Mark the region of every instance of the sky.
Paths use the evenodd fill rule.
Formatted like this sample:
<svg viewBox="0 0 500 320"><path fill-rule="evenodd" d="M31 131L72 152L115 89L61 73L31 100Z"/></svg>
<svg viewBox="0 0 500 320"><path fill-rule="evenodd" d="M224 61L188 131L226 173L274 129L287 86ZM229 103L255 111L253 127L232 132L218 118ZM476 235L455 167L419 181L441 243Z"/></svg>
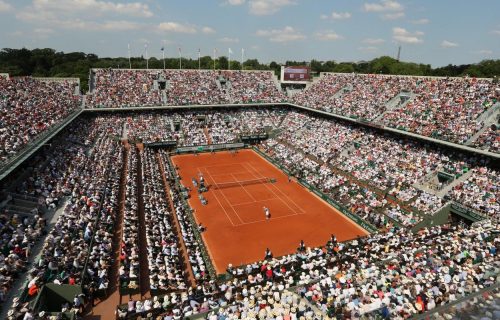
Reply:
<svg viewBox="0 0 500 320"><path fill-rule="evenodd" d="M162 57L162 46L167 57L178 57L180 48L183 57L197 59L199 49L202 56L209 55L228 55L231 48L231 59L241 60L242 52L245 60L254 58L266 63L273 61L283 63L288 60L303 61L316 60L354 61L369 60L384 55L395 57L401 45L401 60L429 64L436 67L452 64L476 63L484 59L500 59L500 0L272 0L66 0L0 0L0 48L53 48L59 51L94 53L101 57L127 57L129 44L131 56L149 56Z"/></svg>

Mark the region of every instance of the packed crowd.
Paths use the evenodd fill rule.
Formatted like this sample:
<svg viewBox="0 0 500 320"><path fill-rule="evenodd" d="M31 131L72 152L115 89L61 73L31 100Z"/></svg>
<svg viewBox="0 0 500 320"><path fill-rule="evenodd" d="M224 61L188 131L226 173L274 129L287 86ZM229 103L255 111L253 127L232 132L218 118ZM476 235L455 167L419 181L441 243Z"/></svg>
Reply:
<svg viewBox="0 0 500 320"><path fill-rule="evenodd" d="M223 71L221 74L226 81L226 89L229 95L231 103L265 103L282 102L286 101L286 96L282 93L277 80L275 83L273 71Z"/></svg>
<svg viewBox="0 0 500 320"><path fill-rule="evenodd" d="M142 153L142 168L144 192L143 192L147 242L150 285L151 289L161 292L163 291L184 290L187 288L186 277L184 273L185 267L182 260L179 248L181 240L177 237L174 229L173 214L167 202L163 181L160 172L159 164L152 150L148 149Z"/></svg>
<svg viewBox="0 0 500 320"><path fill-rule="evenodd" d="M490 127L485 130L478 138L473 144L475 147L496 153L500 153L500 130L496 125L494 128Z"/></svg>
<svg viewBox="0 0 500 320"><path fill-rule="evenodd" d="M173 119L180 119L184 144L206 143L210 141L231 142L240 132L261 132L266 127L277 130L277 138L267 140L259 146L295 176L307 182L373 225L389 232L359 241L365 250L352 249L362 267L372 268L379 261L405 253L409 256L393 264L400 276L395 279L383 268L378 271L402 289L406 278L417 292L403 293L408 300L417 299L420 293L415 281L420 273L430 274L436 282L441 280L434 269L439 261L448 260L462 267L461 273L477 276L477 267L492 263L499 242L486 241L492 234L490 229L450 230L433 229L416 238L405 231L398 230L398 226L412 227L422 219L422 214L430 214L442 205L443 199L417 189L413 183L426 175L442 171L457 177L468 172L468 179L450 191L451 198L498 219L498 173L483 159L455 154L413 141L385 136L368 129L356 128L332 121L321 120L312 115L278 108L267 110L251 109L224 112L175 112L166 116L162 114L98 116L76 120L46 151L38 165L33 165L33 173L21 182L15 192L43 198L47 207L58 208L65 202L64 211L47 237L40 259L29 272L29 289L34 296L44 283L80 284L86 279L97 289L106 289L109 283L108 274L113 257L111 240L114 232L123 153L123 146L109 137L120 133L126 123L135 137L143 134L141 127L153 132L151 124L163 125ZM190 220L189 211L179 192L171 190L174 212L164 198L165 190L160 173L164 166L167 181L174 182L175 173L165 152L160 150L157 155L148 149L142 153L131 150L128 155L124 230L120 255L120 277L131 283L140 272L138 258L138 211L139 197L143 197L148 255L150 289L177 292L169 294L167 314L177 308L179 317L220 306L227 307L224 312L237 313L246 312L241 303L245 297L257 299L265 292L275 291L316 280L324 280L340 272L356 279L349 288L369 288L357 279L367 275L350 272L350 265L340 262L346 255L342 244L335 244L332 250L309 249L307 252L235 268L230 266L227 271L236 278L221 284L210 277L202 245ZM304 297L315 296L319 307L330 312L355 312L349 302L379 305L383 302L391 312L419 312L418 308L409 311L395 293L377 289L384 296L377 301L365 295L356 302L354 298L345 304L335 302L343 283L335 283L335 287L322 287L302 292ZM2 222L3 244L20 242L22 230L13 228L20 223L6 212ZM198 287L188 288L185 275L186 270L179 258L179 246L182 240L186 246L188 258ZM23 259L18 260L12 274L0 272L2 284L9 285L14 273L23 272ZM429 246L428 256L433 256L430 262L420 256L413 245ZM173 229L174 216L178 220L183 240L179 239ZM445 248L443 243L458 239L457 249ZM451 301L450 289L446 288L440 303ZM132 311L141 314L146 309L141 301L140 309L135 302ZM396 204L386 199L385 194L394 195L400 202ZM39 222L28 220L26 226L38 227ZM142 181L144 191L139 193L137 179ZM486 286L492 284L481 277L480 284ZM3 263L13 260L14 256L4 256ZM468 263L467 257L472 257L474 267ZM326 290L336 297L329 300ZM158 302L150 300L150 307ZM318 132L327 135L324 140Z"/></svg>
<svg viewBox="0 0 500 320"><path fill-rule="evenodd" d="M440 78L436 79L427 79L419 82L416 89L417 97L401 108L397 108L384 114L382 121L386 125L428 136L457 143L464 143L483 127L484 123L477 121L478 117L495 104L495 86L490 80L479 80L475 78L466 79L456 78Z"/></svg>
<svg viewBox="0 0 500 320"><path fill-rule="evenodd" d="M131 70L109 69L95 69L93 72L93 81L94 89L91 95L88 95L85 107L98 108L104 107L109 108L132 107L161 105L162 103L160 92L158 89L153 87L154 81L158 75L158 71L148 70Z"/></svg>
<svg viewBox="0 0 500 320"><path fill-rule="evenodd" d="M79 84L75 81L43 81L28 77L8 79L0 76L0 165L20 152L22 148L42 134L59 123L80 106L81 98L75 94L75 89Z"/></svg>
<svg viewBox="0 0 500 320"><path fill-rule="evenodd" d="M128 288L132 292L140 288L140 265L139 256L140 252L139 243L139 210L138 195L139 191L137 185L137 154L135 148L131 148L132 150L126 150L128 153L127 174L125 190L125 201L123 217L123 223L122 236L120 248L120 265L119 270L120 286Z"/></svg>
<svg viewBox="0 0 500 320"><path fill-rule="evenodd" d="M0 214L0 302L4 302L9 291L12 287L14 281L29 267L28 260L31 254L31 249L44 232L45 220L37 209L30 215L23 216L19 214L12 214L7 211Z"/></svg>
<svg viewBox="0 0 500 320"><path fill-rule="evenodd" d="M462 183L454 187L449 193L450 197L454 200L467 206L477 210L496 220L500 220L500 176L497 170L486 167L480 167L473 169L473 174L466 180Z"/></svg>
<svg viewBox="0 0 500 320"><path fill-rule="evenodd" d="M427 78L396 76L345 74L325 74L307 90L293 96L290 101L297 104L343 115L372 121L382 115L381 122L389 126L457 143L464 143L485 125L480 119L481 115L492 108L497 101L496 92L497 86L488 80L472 78ZM94 69L93 74L93 90L86 103L89 108L106 107L239 103L262 102L285 102L286 98L278 88L272 73L251 71L175 70L148 70ZM81 97L74 95L77 82L65 81L50 82L27 78L8 78L0 77L0 108L4 115L0 126L0 137L3 147L0 151L0 161L4 161L13 156L37 136L62 120L81 104ZM498 135L495 130L489 129L472 145L497 152ZM411 93L412 97L408 103L395 102L396 107L387 109L387 103L405 92ZM160 84L164 80L166 84L164 90Z"/></svg>
<svg viewBox="0 0 500 320"><path fill-rule="evenodd" d="M96 289L105 289L109 286L108 271L112 257L112 237L118 199L120 160L121 149L117 144L101 134L94 143L93 150L89 151L77 146L67 152L73 152L73 156L68 165L68 171L56 174L62 174L63 178L56 181L55 190L60 189L60 197L67 196L69 199L55 225L46 238L39 262L29 272L30 283L28 289L32 285L36 287L48 282L72 284L81 283L84 278L90 279Z"/></svg>
<svg viewBox="0 0 500 320"><path fill-rule="evenodd" d="M265 128L274 129L279 128L282 120L286 113L283 109L269 109L249 108L244 110L217 112L198 111L194 112L190 111L164 112L160 114L151 112L145 112L127 117L126 124L127 135L129 139L146 143L166 141L175 141L178 146L203 145L209 141L213 144L234 142L238 140L240 135L245 135L265 132ZM125 117L119 117L116 123L122 123Z"/></svg>
<svg viewBox="0 0 500 320"><path fill-rule="evenodd" d="M181 294L175 293L142 301L131 301L118 311L119 317L150 316L162 315L176 319L207 311L206 319L257 317L261 316L275 319L301 317L312 319L320 319L324 316L340 318L358 319L369 314L385 318L404 319L449 303L496 283L500 267L497 257L500 241L496 232L498 225L483 225L468 229L458 226L423 229L417 235L403 229L393 229L387 233L381 233L339 244L333 238L326 245L326 251L309 248L302 252L278 258L274 258L235 268L229 266L227 273L233 279L220 282L206 282ZM310 304L314 304L317 309L310 308Z"/></svg>
<svg viewBox="0 0 500 320"><path fill-rule="evenodd" d="M500 266L497 256L499 240L495 234L496 226L470 228L469 230L456 227L449 229L437 228L423 231L413 237L400 233L391 234L388 238L388 244L400 252L400 256L381 263L371 257L359 257L360 252L354 251L353 255L334 267L334 277L327 278L307 287L305 296L329 316L341 316L356 319L362 315L378 309L392 319L405 319L413 315L422 313L453 301L496 283ZM369 239L365 243L377 246L381 245ZM409 246L407 241L414 241ZM360 251L367 250L361 246ZM349 256L349 251L345 255Z"/></svg>
<svg viewBox="0 0 500 320"><path fill-rule="evenodd" d="M411 91L415 85L415 78L398 76L369 75L349 74L325 74L322 78L311 86L311 88L293 96L292 101L293 103L317 109L350 117L370 120L374 119L383 113L386 109L386 103L400 94L401 91Z"/></svg>
<svg viewBox="0 0 500 320"><path fill-rule="evenodd" d="M286 113L281 109L244 108L246 109L236 111L228 110L222 113L220 112L215 112L207 113L207 128L212 141L212 143L225 143L237 141L240 135L248 135L266 132L266 128L271 129L279 128L282 120Z"/></svg>
<svg viewBox="0 0 500 320"><path fill-rule="evenodd" d="M227 91L222 89L220 85L218 86L216 81L217 77L216 72L212 70L169 70L164 72L166 78L169 82L167 93L167 104L172 105L191 105L220 104L228 103L230 101Z"/></svg>
<svg viewBox="0 0 500 320"><path fill-rule="evenodd" d="M112 259L111 238L113 231L119 181L119 159L121 150L116 143L109 140L101 129L102 121L97 119L89 122L78 120L37 158L33 160L31 176L22 179L14 190L18 193L43 199L47 207L55 209L64 204L64 210L46 237L39 260L30 266L24 264L35 239L41 236L45 223L44 219L35 212L32 218L24 217L21 222L17 216L9 216L7 211L2 238L8 242L6 248L13 244L15 249L2 260L7 264L2 276L7 282L11 280L9 272L19 274L28 269L28 283L27 288L29 296L36 296L44 283L69 284L78 284L85 280L97 289L106 289L108 285L108 273L109 263ZM74 144L75 139L80 144Z"/></svg>
<svg viewBox="0 0 500 320"><path fill-rule="evenodd" d="M355 118L359 118L372 121L382 115L380 122L388 126L432 137L457 143L464 143L483 127L484 123L478 118L484 113L494 106L498 99L495 90L499 87L488 80L469 78L432 78L376 75L341 74L325 74L308 89L290 98L292 103ZM497 135L493 132L489 131L474 145L487 147L495 142ZM406 103L397 97L401 94L408 96L411 100ZM393 98L398 99L388 107L388 102ZM495 152L495 148L489 148Z"/></svg>
<svg viewBox="0 0 500 320"><path fill-rule="evenodd" d="M283 102L286 98L275 81L272 72L266 71L225 71L221 72L213 70L157 70L95 69L93 76L94 87L87 101L87 107L92 108L106 107L111 108L166 105L198 105L236 103L250 103Z"/></svg>
<svg viewBox="0 0 500 320"><path fill-rule="evenodd" d="M472 78L435 78L349 74L325 74L308 89L291 97L290 102L350 117L374 121L380 117L381 124L457 143L465 143L484 126L481 116L497 103L496 85L488 80ZM86 100L86 106L90 108L107 107L111 108L168 105L278 102L287 102L272 73L267 71L162 70L94 69L92 79L93 90ZM74 95L77 82L65 81L50 82L27 78L8 78L0 77L0 109L3 115L0 125L0 140L3 146L0 150L0 161L5 161L14 155L37 136L63 120L67 115L81 104L81 97ZM489 129L474 142L473 146L497 153L498 135L495 130ZM407 104L398 99L401 93L412 96ZM394 102L389 106L388 101Z"/></svg>

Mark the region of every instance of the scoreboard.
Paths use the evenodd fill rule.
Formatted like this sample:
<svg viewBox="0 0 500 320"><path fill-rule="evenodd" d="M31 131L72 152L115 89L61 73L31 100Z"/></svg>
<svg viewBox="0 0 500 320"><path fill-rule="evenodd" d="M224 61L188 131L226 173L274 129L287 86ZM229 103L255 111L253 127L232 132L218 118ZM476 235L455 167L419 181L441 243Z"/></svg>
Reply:
<svg viewBox="0 0 500 320"><path fill-rule="evenodd" d="M290 66L288 67L282 66L281 71L281 78L282 82L287 82L291 83L296 82L306 82L310 81L310 68L306 66Z"/></svg>

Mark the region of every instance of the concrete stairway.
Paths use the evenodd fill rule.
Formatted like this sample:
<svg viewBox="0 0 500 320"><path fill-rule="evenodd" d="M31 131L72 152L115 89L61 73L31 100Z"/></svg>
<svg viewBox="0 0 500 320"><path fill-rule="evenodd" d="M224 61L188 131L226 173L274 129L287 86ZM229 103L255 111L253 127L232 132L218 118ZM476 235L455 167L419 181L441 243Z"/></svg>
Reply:
<svg viewBox="0 0 500 320"><path fill-rule="evenodd" d="M442 197L445 195L454 187L468 179L473 173L473 170L469 170L469 171L458 178L454 180L454 181L447 185L442 189L435 193L437 196Z"/></svg>
<svg viewBox="0 0 500 320"><path fill-rule="evenodd" d="M165 90L163 90L161 91L162 103L165 105L167 105L167 95Z"/></svg>
<svg viewBox="0 0 500 320"><path fill-rule="evenodd" d="M400 97L402 93L400 91L400 93L388 101L385 106L386 110L372 121L375 122L381 122L383 118L386 113L393 110L397 108L401 108L405 107L408 103L414 100L414 99L417 95L413 92L409 93L410 98L406 101L404 103L400 104Z"/></svg>
<svg viewBox="0 0 500 320"><path fill-rule="evenodd" d="M87 97L87 95L83 95L82 98L82 109L85 109Z"/></svg>
<svg viewBox="0 0 500 320"><path fill-rule="evenodd" d="M280 82L278 79L278 78L274 73L273 71L272 76L273 82L274 82L276 87L279 92L282 92L282 90Z"/></svg>
<svg viewBox="0 0 500 320"><path fill-rule="evenodd" d="M488 110L483 113L476 121L479 122L484 122L484 124L482 128L469 139L466 141L465 145L469 146L473 144L481 135L483 133L493 124L497 122L498 115L499 117L500 115L500 102L498 102Z"/></svg>

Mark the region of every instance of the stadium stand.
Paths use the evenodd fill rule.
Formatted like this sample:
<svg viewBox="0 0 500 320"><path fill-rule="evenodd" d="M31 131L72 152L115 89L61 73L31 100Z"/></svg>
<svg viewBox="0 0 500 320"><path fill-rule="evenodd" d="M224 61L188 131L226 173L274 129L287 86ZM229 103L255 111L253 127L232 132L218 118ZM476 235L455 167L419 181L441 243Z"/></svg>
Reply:
<svg viewBox="0 0 500 320"><path fill-rule="evenodd" d="M34 312L32 306L45 284L82 286L86 300L107 298L116 272L122 293L133 295L140 292L142 296L118 307L116 317L126 319L161 316L173 319L197 316L209 319L232 318L349 318L376 317L402 319L429 312L496 285L500 269L498 258L499 166L489 158L445 148L425 142L283 106L265 107L234 108L145 111L82 115L26 164L29 170L19 174L18 181L10 187L16 194L39 199L42 208L62 212L47 231L44 210L18 213L3 204L13 200L2 194L0 198L1 251L0 256L0 301L9 304L13 283L26 278L25 295L13 303L8 315L13 320ZM217 278L190 208L176 184L178 177L167 150L149 148L148 144L175 141L173 148L239 142L243 136L264 133L268 138L255 146L300 182L317 190L379 232L341 244L332 238L324 246L239 266L229 265L225 274ZM440 79L371 75L325 75L308 89L292 97L297 104L370 121L378 119L387 125L462 144L482 128L481 115L495 105L490 81L477 79ZM162 105L276 103L285 101L270 72L94 69L95 88L86 103L91 109ZM0 77L1 112L11 117L1 136L6 142L2 160L15 155L28 142L78 109L80 98L73 96L73 82L45 82L30 78L7 80ZM429 226L450 201L479 213L482 221L468 226L449 221L441 226ZM495 151L496 131L484 131L474 144ZM83 302L78 299L59 308L83 314ZM42 240L44 244L36 263L29 265L33 247ZM19 129L14 120L28 119L28 127ZM41 119L32 117L32 108L42 108ZM402 92L409 92L407 101L399 100ZM29 130L39 122L45 124L34 131ZM19 107L19 113L6 112ZM120 205L121 193L126 201Z"/></svg>
<svg viewBox="0 0 500 320"><path fill-rule="evenodd" d="M496 125L494 129L490 127L485 130L478 138L473 144L474 144L474 146L478 148L483 149L496 153L500 153L500 135L497 128Z"/></svg>
<svg viewBox="0 0 500 320"><path fill-rule="evenodd" d="M487 114L497 103L496 91L497 85L493 84L490 79L462 78L431 78L376 75L340 74L325 74L307 89L291 98L292 103L354 118L358 118L383 124L395 128L443 140L464 144L483 127L484 123L480 116Z"/></svg>
<svg viewBox="0 0 500 320"><path fill-rule="evenodd" d="M399 128L420 134L458 143L464 143L483 127L483 123L477 118L496 103L495 94L495 87L490 80L484 80L473 78L469 79L447 78L445 79L427 79L417 82L415 91L417 95L415 99L411 101L402 108L397 108L386 113L383 117L382 121L389 126Z"/></svg>
<svg viewBox="0 0 500 320"><path fill-rule="evenodd" d="M234 103L238 104L245 103L282 102L286 100L285 96L276 85L271 72L267 71L226 71L222 72L211 70L141 70L95 69L93 72L95 87L86 106L90 108L116 108L136 106L183 105L204 105ZM166 101L162 100L162 92L165 93Z"/></svg>
<svg viewBox="0 0 500 320"><path fill-rule="evenodd" d="M28 144L62 122L67 117L80 106L81 97L75 94L75 89L80 85L76 80L48 81L29 77L15 78L0 77L0 167L8 166L10 160L14 157Z"/></svg>

